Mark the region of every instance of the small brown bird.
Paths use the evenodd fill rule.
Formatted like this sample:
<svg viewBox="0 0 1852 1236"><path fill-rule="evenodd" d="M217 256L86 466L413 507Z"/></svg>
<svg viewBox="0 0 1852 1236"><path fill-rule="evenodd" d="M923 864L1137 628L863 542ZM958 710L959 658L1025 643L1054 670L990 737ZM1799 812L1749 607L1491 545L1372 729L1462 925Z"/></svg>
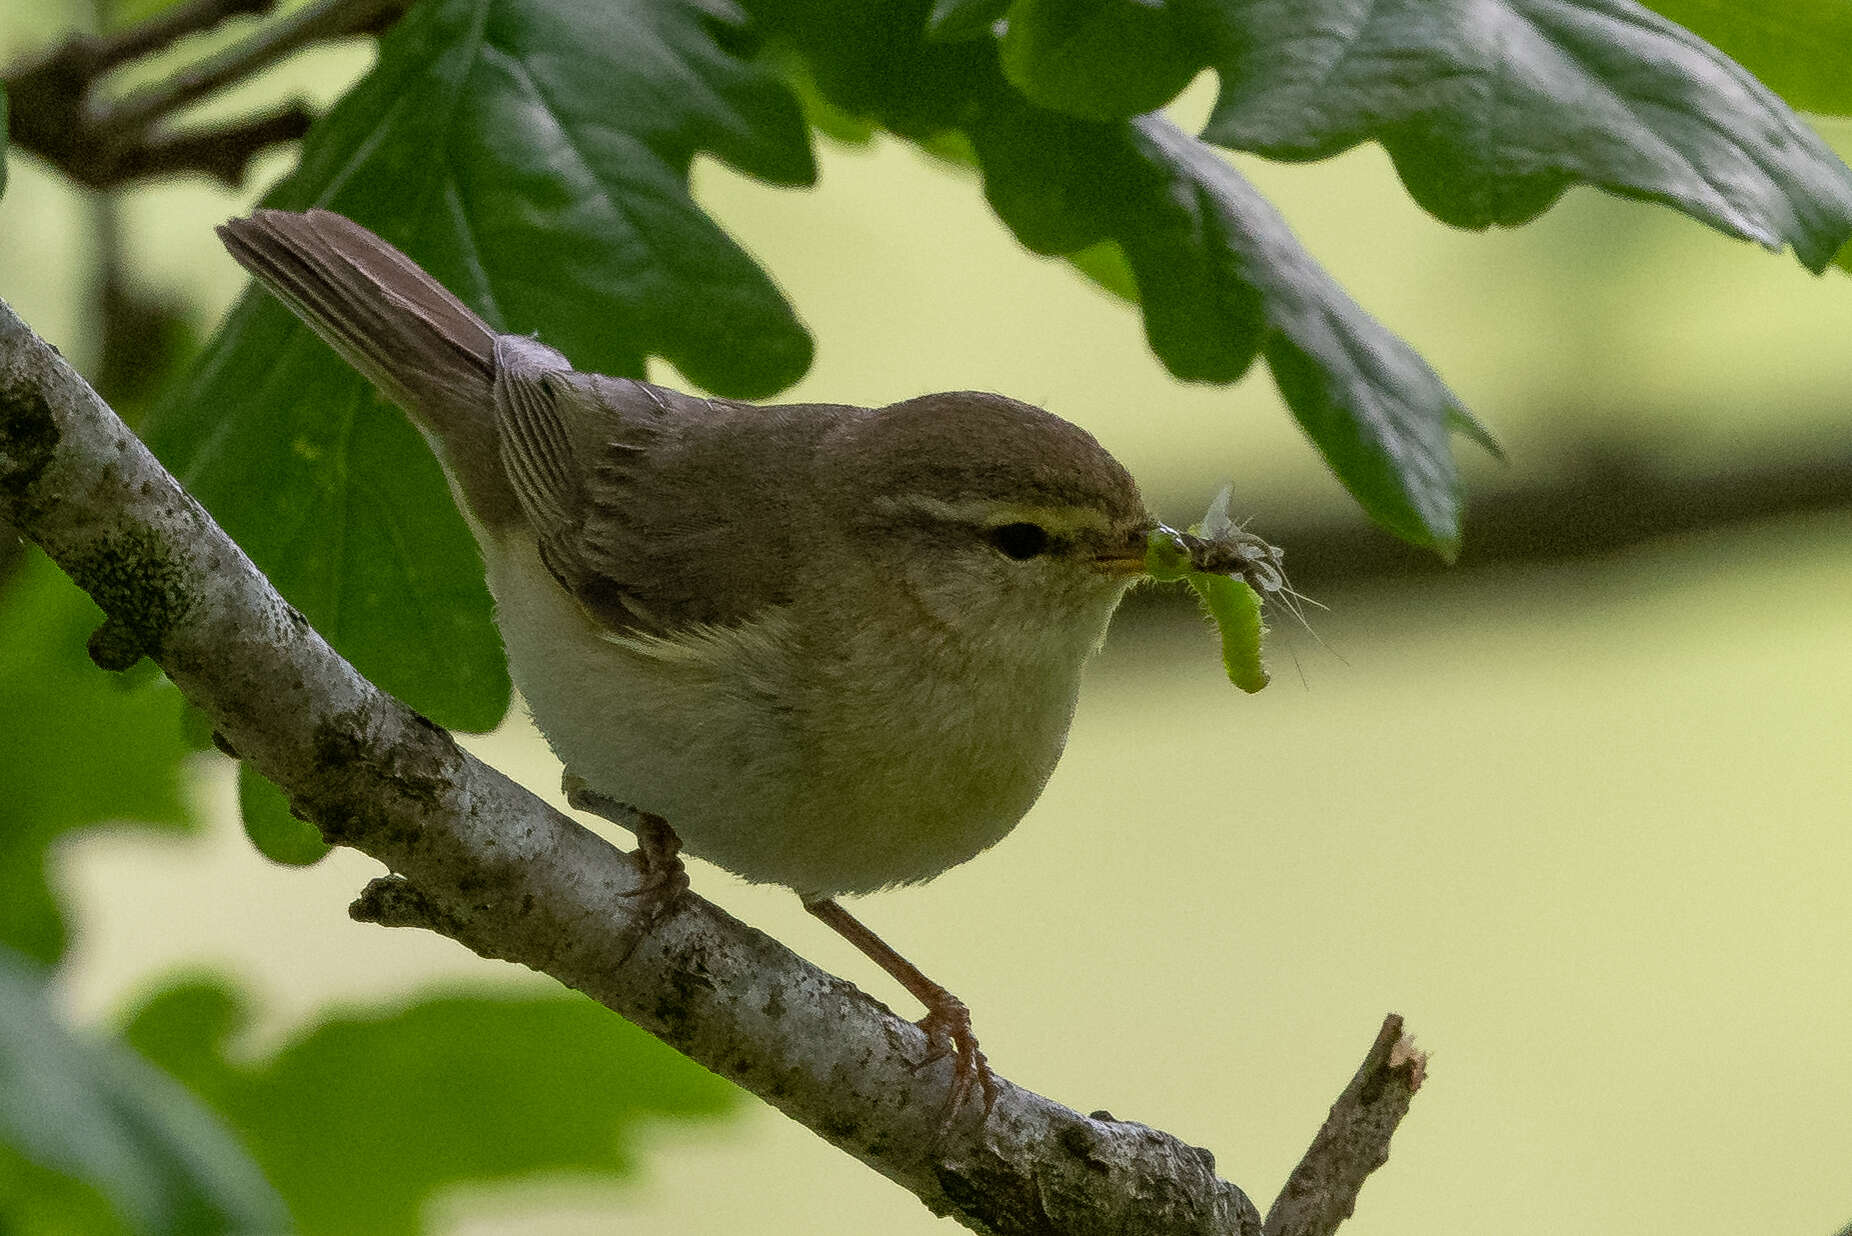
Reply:
<svg viewBox="0 0 1852 1236"><path fill-rule="evenodd" d="M576 372L564 356L532 338L498 333L394 247L341 215L263 211L219 229L233 256L414 419L436 451L481 548L513 679L563 766L573 802L636 829L651 888L665 902L686 886L680 848L753 881L782 884L920 999L932 1054L956 1056L947 1121L976 1083L990 1104L995 1087L964 1006L842 909L835 898L927 880L997 843L1037 800L1065 744L1082 670L1126 589L1143 575L1151 519L1129 474L1086 432L1046 411L994 394L934 393L879 409L827 404L764 406L693 397L643 381Z"/></svg>

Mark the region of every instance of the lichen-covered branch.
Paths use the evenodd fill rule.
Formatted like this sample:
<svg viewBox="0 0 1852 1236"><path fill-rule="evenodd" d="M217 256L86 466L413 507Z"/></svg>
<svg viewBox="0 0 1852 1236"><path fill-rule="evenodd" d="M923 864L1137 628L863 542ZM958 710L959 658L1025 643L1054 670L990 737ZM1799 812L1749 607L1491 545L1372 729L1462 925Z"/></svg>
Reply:
<svg viewBox="0 0 1852 1236"><path fill-rule="evenodd" d="M75 373L0 301L0 517L40 544L107 613L92 650L110 665L149 655L212 720L222 742L287 791L297 811L336 841L372 854L395 874L371 884L353 909L364 920L438 930L484 955L528 964L589 995L721 1075L730 1078L970 1228L997 1233L1261 1234L1260 1215L1240 1189L1216 1177L1211 1155L1145 1125L1085 1116L1003 1080L988 1121L972 1106L936 1141L951 1060L917 1068L928 1046L912 1023L692 894L655 923L640 920L624 895L640 882L630 858L458 748L447 733L371 685L329 647ZM1375 1150L1343 1145L1344 1160L1380 1162L1394 1119L1370 1124Z"/></svg>

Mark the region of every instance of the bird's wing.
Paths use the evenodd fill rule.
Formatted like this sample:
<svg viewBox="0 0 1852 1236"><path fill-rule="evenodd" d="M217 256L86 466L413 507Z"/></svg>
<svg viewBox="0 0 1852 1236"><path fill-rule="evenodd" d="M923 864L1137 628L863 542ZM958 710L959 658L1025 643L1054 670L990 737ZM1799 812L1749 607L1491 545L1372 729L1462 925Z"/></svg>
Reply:
<svg viewBox="0 0 1852 1236"><path fill-rule="evenodd" d="M503 465L552 574L589 615L615 633L662 636L694 625L733 625L789 600L807 521L803 517L816 441L851 410L820 406L779 408L701 399L646 383L574 372L558 354L530 340L506 337L498 341L495 393Z"/></svg>

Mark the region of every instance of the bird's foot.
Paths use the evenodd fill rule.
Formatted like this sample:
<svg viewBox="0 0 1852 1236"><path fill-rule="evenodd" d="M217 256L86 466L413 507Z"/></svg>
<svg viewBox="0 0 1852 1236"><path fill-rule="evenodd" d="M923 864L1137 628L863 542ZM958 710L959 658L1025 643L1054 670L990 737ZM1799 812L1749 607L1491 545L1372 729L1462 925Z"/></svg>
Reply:
<svg viewBox="0 0 1852 1236"><path fill-rule="evenodd" d="M974 1085L979 1088L983 1097L982 1119L987 1122L998 1096L996 1079L973 1032L970 1014L967 1005L941 988L936 999L928 1001L928 1014L915 1023L927 1037L928 1053L913 1066L916 1071L949 1055L954 1058L953 1076L945 1110L935 1140L944 1138Z"/></svg>
<svg viewBox="0 0 1852 1236"><path fill-rule="evenodd" d="M647 922L652 925L664 916L690 884L684 863L679 856L683 844L668 822L660 816L644 812L599 793L573 774L567 773L562 777L562 786L570 806L577 810L597 815L632 831L638 839L638 848L633 856L643 875L637 886L620 895L638 899Z"/></svg>
<svg viewBox="0 0 1852 1236"><path fill-rule="evenodd" d="M682 842L664 818L637 811L636 832L639 844L636 857L644 876L637 887L627 891L624 896L641 900L652 923L661 918L691 885L684 863L679 856Z"/></svg>
<svg viewBox="0 0 1852 1236"><path fill-rule="evenodd" d="M974 1085L981 1088L984 1099L981 1123L987 1122L997 1098L997 1082L971 1030L971 1018L967 1006L939 984L935 983L831 898L804 899L805 908L885 970L927 1008L927 1015L915 1024L927 1035L928 1053L911 1067L915 1071L948 1056L954 1057L952 1081L944 1115L928 1148L936 1148L945 1137Z"/></svg>

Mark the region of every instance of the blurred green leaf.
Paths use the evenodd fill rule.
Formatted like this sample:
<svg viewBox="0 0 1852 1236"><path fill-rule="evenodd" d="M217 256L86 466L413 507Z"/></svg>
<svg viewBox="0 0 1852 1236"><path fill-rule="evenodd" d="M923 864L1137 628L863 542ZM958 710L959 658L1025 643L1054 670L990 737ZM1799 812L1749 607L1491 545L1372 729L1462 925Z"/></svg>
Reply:
<svg viewBox="0 0 1852 1236"><path fill-rule="evenodd" d="M734 1109L739 1092L591 1001L572 995L531 998L459 996L431 999L395 1011L334 1017L302 1033L265 1060L227 1059L224 1044L241 1029L247 1014L230 990L209 980L169 987L131 1016L125 1035L143 1054L183 1081L236 1128L288 1203L301 1232L416 1233L422 1204L445 1185L560 1170L620 1178L635 1172L634 1144L641 1125L651 1117L713 1117Z"/></svg>
<svg viewBox="0 0 1852 1236"><path fill-rule="evenodd" d="M159 679L137 685L95 668L85 653L87 637L103 620L102 612L40 553L32 551L0 588L0 752L0 919L0 943L46 964L62 955L66 932L47 881L46 858L55 841L69 832L113 821L128 821L169 831L193 829L182 792L186 749L176 719L179 694Z"/></svg>
<svg viewBox="0 0 1852 1236"><path fill-rule="evenodd" d="M183 0L106 0L98 6L102 13L105 28L112 31L120 30L157 15L180 4ZM294 3L277 7L297 7Z"/></svg>
<svg viewBox="0 0 1852 1236"><path fill-rule="evenodd" d="M202 342L192 307L177 298L140 288L112 263L122 260L117 250L101 287L100 348L89 380L110 406L132 429L139 427L157 399L198 355Z"/></svg>
<svg viewBox="0 0 1852 1236"><path fill-rule="evenodd" d="M765 274L699 210L687 193L688 165L701 150L776 183L807 183L815 173L798 104L768 70L734 54L744 31L726 0L613 3L609 0L427 0L382 38L377 66L309 134L299 169L266 200L279 208L330 207L367 225L407 251L502 330L538 333L587 370L642 376L645 357L662 354L704 387L739 396L769 395L808 367L812 343ZM160 455L302 611L365 674L444 724L489 729L506 711L508 685L478 558L430 452L413 429L279 303L252 292L235 308L201 363L155 414L149 437Z"/></svg>
<svg viewBox="0 0 1852 1236"><path fill-rule="evenodd" d="M7 92L4 83L0 83L0 196L4 195L7 182L7 139L9 131L9 108Z"/></svg>
<svg viewBox="0 0 1852 1236"><path fill-rule="evenodd" d="M131 1229L97 1188L89 1182L37 1164L0 1138L0 1230L11 1236L67 1236L76 1232L87 1236L131 1236Z"/></svg>
<svg viewBox="0 0 1852 1236"><path fill-rule="evenodd" d="M1852 174L1783 102L1742 68L1694 35L1627 0L1386 0L1360 8L1349 0L1282 6L1239 0L1176 0L1221 75L1222 91L1202 136L1219 144L1285 159L1325 158L1371 138L1381 141L1414 199L1445 222L1469 228L1527 223L1578 182L1670 205L1720 230L1777 249L1786 243L1811 270L1821 270L1852 232Z"/></svg>
<svg viewBox="0 0 1852 1236"><path fill-rule="evenodd" d="M239 765L239 808L245 832L258 850L273 861L289 866L309 866L321 860L332 848L315 826L294 816L287 795L246 762Z"/></svg>
<svg viewBox="0 0 1852 1236"><path fill-rule="evenodd" d="M1121 247L1115 241L1103 240L1065 255L1067 260L1088 278L1104 290L1117 297L1135 303L1139 301L1136 279Z"/></svg>
<svg viewBox="0 0 1852 1236"><path fill-rule="evenodd" d="M1103 120L1123 119L1160 107L1178 95L1204 65L1203 49L1161 0L1016 0L1008 12L1007 31L1000 43L1001 64L1010 81L1033 103L1082 117Z"/></svg>
<svg viewBox="0 0 1852 1236"><path fill-rule="evenodd" d="M824 136L846 145L861 146L871 142L879 128L874 121L839 108L824 95L815 82L809 64L786 48L774 46L767 50L764 60L797 99L806 123Z"/></svg>
<svg viewBox="0 0 1852 1236"><path fill-rule="evenodd" d="M1843 0L1786 0L1778 5L1744 3L1740 0L1646 0L1646 7L1694 32L1741 64L1795 108L1809 112L1840 115L1852 114L1852 5Z"/></svg>
<svg viewBox="0 0 1852 1236"><path fill-rule="evenodd" d="M954 41L988 36L995 25L1010 8L1012 0L934 0L926 24L926 36L938 41Z"/></svg>
<svg viewBox="0 0 1852 1236"><path fill-rule="evenodd" d="M223 1127L177 1085L110 1041L78 1039L59 1023L46 1000L43 980L16 953L0 948L0 1145L12 1153L12 1171L0 1166L0 1230L17 1231L13 1223L43 1222L95 1212L84 1193L58 1180L83 1182L105 1197L127 1226L138 1233L267 1232L287 1230L288 1222L279 1199Z"/></svg>
<svg viewBox="0 0 1852 1236"><path fill-rule="evenodd" d="M214 727L211 717L201 708L181 698L179 722L181 741L189 752L204 752L216 748L213 739Z"/></svg>

